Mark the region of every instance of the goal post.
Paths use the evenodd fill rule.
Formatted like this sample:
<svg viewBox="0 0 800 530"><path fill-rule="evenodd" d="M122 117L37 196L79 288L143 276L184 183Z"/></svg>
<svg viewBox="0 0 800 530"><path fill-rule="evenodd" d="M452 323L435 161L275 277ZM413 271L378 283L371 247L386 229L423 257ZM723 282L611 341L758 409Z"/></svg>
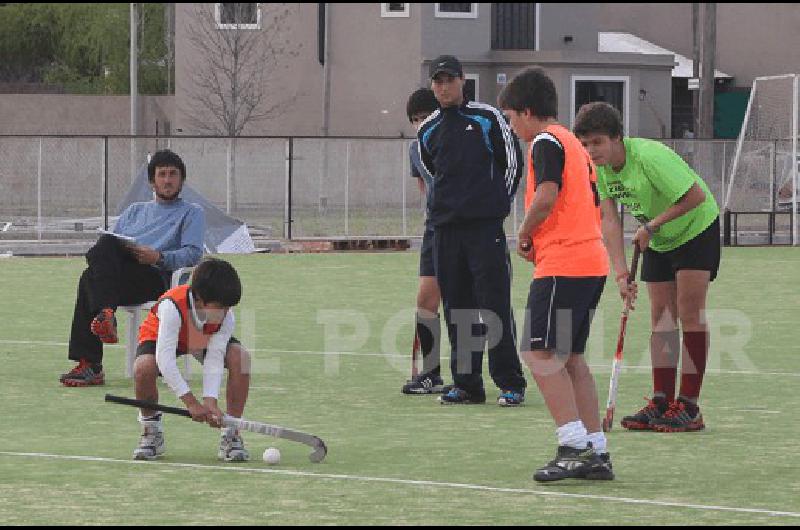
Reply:
<svg viewBox="0 0 800 530"><path fill-rule="evenodd" d="M765 218L770 243L778 232L793 245L800 245L800 232L798 228L798 201L799 197L798 166L800 159L798 151L798 122L800 115L798 104L798 91L800 87L800 74L787 74L778 76L759 77L754 80L731 168L723 203L726 220L737 219L743 214L748 214L741 223L733 222L737 228L754 231L763 230ZM730 232L730 226L726 226L726 234Z"/></svg>

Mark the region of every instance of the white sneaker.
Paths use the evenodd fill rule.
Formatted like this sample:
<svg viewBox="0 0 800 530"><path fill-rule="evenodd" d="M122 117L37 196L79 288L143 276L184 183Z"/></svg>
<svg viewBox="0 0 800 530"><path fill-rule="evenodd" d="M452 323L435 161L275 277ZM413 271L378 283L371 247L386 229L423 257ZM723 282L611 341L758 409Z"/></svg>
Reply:
<svg viewBox="0 0 800 530"><path fill-rule="evenodd" d="M155 460L165 454L165 443L162 425L160 421L142 421L144 431L140 439L139 446L133 451L133 459L150 461Z"/></svg>
<svg viewBox="0 0 800 530"><path fill-rule="evenodd" d="M239 432L233 429L223 428L221 435L220 444L218 454L218 458L227 462L246 462L250 460L250 455L244 446L244 442Z"/></svg>

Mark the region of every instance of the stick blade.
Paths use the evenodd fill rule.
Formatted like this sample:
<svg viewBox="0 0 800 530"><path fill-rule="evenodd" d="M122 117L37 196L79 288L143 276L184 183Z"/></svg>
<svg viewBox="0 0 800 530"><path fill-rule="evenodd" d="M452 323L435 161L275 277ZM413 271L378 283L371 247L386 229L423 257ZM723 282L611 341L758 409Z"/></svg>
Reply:
<svg viewBox="0 0 800 530"><path fill-rule="evenodd" d="M327 454L327 447L325 443L321 439L317 438L314 451L309 455L309 458L312 463L318 463L322 462L325 458Z"/></svg>

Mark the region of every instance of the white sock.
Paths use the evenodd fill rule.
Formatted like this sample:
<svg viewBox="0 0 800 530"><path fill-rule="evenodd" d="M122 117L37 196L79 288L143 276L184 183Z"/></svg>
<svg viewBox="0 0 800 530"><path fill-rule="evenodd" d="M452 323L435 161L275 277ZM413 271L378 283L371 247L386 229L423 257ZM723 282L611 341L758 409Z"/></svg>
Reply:
<svg viewBox="0 0 800 530"><path fill-rule="evenodd" d="M589 442L591 442L595 452L598 454L605 454L608 452L607 447L607 440L605 434L602 432L597 432L588 434L588 438Z"/></svg>
<svg viewBox="0 0 800 530"><path fill-rule="evenodd" d="M567 446L576 449L586 449L588 445L588 433L582 421L578 420L567 424L557 429L557 431L559 446Z"/></svg>
<svg viewBox="0 0 800 530"><path fill-rule="evenodd" d="M141 425L157 425L159 432L163 432L162 413L158 413L152 416L145 418L140 411L138 416L138 420Z"/></svg>
<svg viewBox="0 0 800 530"><path fill-rule="evenodd" d="M223 427L221 430L221 436L238 436L239 432L237 428L235 427Z"/></svg>

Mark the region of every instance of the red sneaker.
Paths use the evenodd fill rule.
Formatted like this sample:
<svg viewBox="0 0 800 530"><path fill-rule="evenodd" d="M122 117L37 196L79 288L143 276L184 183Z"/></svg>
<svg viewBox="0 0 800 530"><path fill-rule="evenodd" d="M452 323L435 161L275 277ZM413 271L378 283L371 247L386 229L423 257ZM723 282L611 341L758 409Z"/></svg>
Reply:
<svg viewBox="0 0 800 530"><path fill-rule="evenodd" d="M101 368L97 372L92 364L86 361L81 361L78 367L68 374L67 373L61 381L64 386L71 387L83 387L104 385L104 373Z"/></svg>
<svg viewBox="0 0 800 530"><path fill-rule="evenodd" d="M70 371L61 375L59 381L63 383L65 379L69 378L75 375L80 373L86 366L90 364L86 359L80 359L76 366Z"/></svg>
<svg viewBox="0 0 800 530"><path fill-rule="evenodd" d="M91 330L103 343L110 344L114 344L118 343L118 339L114 309L106 308L101 310L99 314L94 318L91 324Z"/></svg>

